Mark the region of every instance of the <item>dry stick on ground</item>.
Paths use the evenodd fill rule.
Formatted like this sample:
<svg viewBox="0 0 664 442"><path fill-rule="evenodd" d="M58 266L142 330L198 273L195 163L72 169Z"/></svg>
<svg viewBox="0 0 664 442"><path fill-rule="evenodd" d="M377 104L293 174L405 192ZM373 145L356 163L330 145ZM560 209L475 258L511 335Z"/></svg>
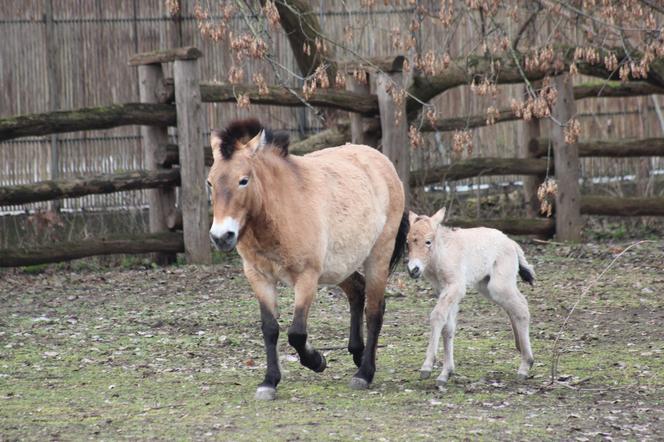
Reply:
<svg viewBox="0 0 664 442"><path fill-rule="evenodd" d="M554 383L557 376L558 363L560 358L560 352L558 343L571 316L580 302L590 290L603 276L613 265L619 258L629 250L641 244L654 242L651 240L642 240L630 245L615 257L611 262L583 291L570 310L568 314L563 322L554 342L552 353L551 375L550 384Z"/></svg>

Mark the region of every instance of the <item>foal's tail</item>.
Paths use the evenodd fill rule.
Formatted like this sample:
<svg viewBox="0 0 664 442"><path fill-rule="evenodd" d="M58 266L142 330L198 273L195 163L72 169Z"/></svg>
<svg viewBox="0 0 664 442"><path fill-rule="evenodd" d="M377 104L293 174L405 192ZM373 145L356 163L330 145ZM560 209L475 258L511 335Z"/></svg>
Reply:
<svg viewBox="0 0 664 442"><path fill-rule="evenodd" d="M393 273L400 260L404 257L405 252L406 248L407 236L409 229L409 216L408 212L404 212L399 227L396 237L393 253L390 260L389 273Z"/></svg>
<svg viewBox="0 0 664 442"><path fill-rule="evenodd" d="M521 247L515 242L515 246L517 254L518 260L518 273L524 282L526 282L532 286L535 278L535 273L533 268L527 261L524 253Z"/></svg>

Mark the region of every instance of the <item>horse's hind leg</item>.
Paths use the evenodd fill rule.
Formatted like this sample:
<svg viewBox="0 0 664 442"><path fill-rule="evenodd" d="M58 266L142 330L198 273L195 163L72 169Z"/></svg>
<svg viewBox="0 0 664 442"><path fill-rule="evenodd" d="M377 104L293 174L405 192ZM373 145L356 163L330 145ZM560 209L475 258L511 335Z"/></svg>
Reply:
<svg viewBox="0 0 664 442"><path fill-rule="evenodd" d="M297 279L294 286L295 294L295 307L293 321L288 330L288 341L290 345L294 347L298 354L302 365L316 372L321 372L325 370L326 366L326 361L323 355L312 347L307 341L307 321L309 310L318 286L318 274L311 272L300 275Z"/></svg>
<svg viewBox="0 0 664 442"><path fill-rule="evenodd" d="M362 355L365 347L364 342L362 329L363 325L363 313L365 302L365 279L360 273L355 272L339 285L347 295L350 307L350 328L348 346L348 350L353 356L354 363L357 367L361 367Z"/></svg>
<svg viewBox="0 0 664 442"><path fill-rule="evenodd" d="M364 264L366 285L365 289L366 297L365 315L367 332L366 346L363 353L360 366L358 370L351 380L350 387L354 389L366 389L372 381L375 373L376 367L375 363L378 338L382 327L385 308L384 293L389 273L389 261L394 245L393 240L387 240L388 236L384 231L374 247L370 256Z"/></svg>

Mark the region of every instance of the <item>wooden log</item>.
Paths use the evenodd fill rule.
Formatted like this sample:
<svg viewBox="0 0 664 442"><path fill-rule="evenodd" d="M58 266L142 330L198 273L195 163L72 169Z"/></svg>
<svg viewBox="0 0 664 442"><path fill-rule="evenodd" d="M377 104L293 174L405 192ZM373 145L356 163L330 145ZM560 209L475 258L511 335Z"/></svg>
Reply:
<svg viewBox="0 0 664 442"><path fill-rule="evenodd" d="M158 64L172 62L176 60L195 60L203 56L202 52L194 46L184 47L164 50L160 50L135 54L129 58L128 65L133 66L154 64Z"/></svg>
<svg viewBox="0 0 664 442"><path fill-rule="evenodd" d="M156 233L168 231L166 222L168 214L175 210L175 187L148 189L147 194L149 206L149 233ZM144 158L144 166L146 170L154 171L162 169L156 156L160 146L168 142L167 126L141 126L141 130ZM161 64L138 65L139 87L140 102L149 103L158 103L158 97L156 96L157 86L163 80L163 72ZM160 265L166 265L175 262L176 254L153 254L153 260Z"/></svg>
<svg viewBox="0 0 664 442"><path fill-rule="evenodd" d="M557 189L555 206L556 224L556 236L559 241L579 241L581 237L580 194L579 186L580 168L578 149L577 144L566 144L565 139L565 128L561 124L568 124L576 112L572 86L572 79L566 74L554 78L553 83L559 94L552 111L552 116L560 124L554 123L551 130L552 136Z"/></svg>
<svg viewBox="0 0 664 442"><path fill-rule="evenodd" d="M617 81L593 81L574 86L574 96L577 100L586 98L609 97L630 97L657 94L664 94L664 88L650 83L638 81L625 82Z"/></svg>
<svg viewBox="0 0 664 442"><path fill-rule="evenodd" d="M547 163L547 159L503 158L475 158L471 159L458 161L448 165L440 166L424 170L412 171L410 177L411 186L419 186L448 181L464 179L479 176L502 175L540 175L546 173Z"/></svg>
<svg viewBox="0 0 664 442"><path fill-rule="evenodd" d="M159 253L173 254L185 251L182 233L165 232L157 234L147 234L124 237L118 237L98 238L72 242L61 242L47 244L39 247L22 249L8 249L0 250L0 267L14 267L50 263L65 261L99 255L122 254Z"/></svg>
<svg viewBox="0 0 664 442"><path fill-rule="evenodd" d="M664 216L664 197L631 197L627 198L623 197L596 196L584 195L581 199L580 209L582 214L591 215L630 216Z"/></svg>
<svg viewBox="0 0 664 442"><path fill-rule="evenodd" d="M238 85L207 83L201 83L201 101L206 102L237 102L237 95L247 95L252 104L271 105L290 107L301 107L305 105L300 99L285 88L280 86L269 86L267 93L261 94L257 86L244 84ZM378 115L378 104L376 96L367 92L348 91L336 89L318 89L306 100L310 105L320 107L343 110L367 116ZM168 103L173 101L175 93L173 79L167 78L162 81L159 87L159 102ZM304 97L302 89L293 88L300 97Z"/></svg>
<svg viewBox="0 0 664 442"><path fill-rule="evenodd" d="M382 152L391 160L404 186L407 205L410 199L410 144L408 136L408 129L405 105L405 100L398 102L393 98L391 90L396 87L400 88L403 84L403 72L388 73L379 72L376 77L376 89L380 111L381 137Z"/></svg>
<svg viewBox="0 0 664 442"><path fill-rule="evenodd" d="M664 138L646 138L644 139L601 140L591 140L576 142L580 157L630 157L653 156L664 156ZM537 142L530 145L530 150L535 157L542 157L547 155L551 140L547 139L539 139Z"/></svg>
<svg viewBox="0 0 664 442"><path fill-rule="evenodd" d="M403 66L406 60L406 57L402 55L392 55L388 56L375 57L359 61L355 60L343 61L339 63L343 66L347 73L352 73L355 71L362 70L373 73L379 72L390 73L397 73L403 71Z"/></svg>
<svg viewBox="0 0 664 442"><path fill-rule="evenodd" d="M550 218L541 218L529 219L520 218L516 219L449 219L445 224L450 226L463 228L484 227L494 228L502 231L505 233L515 235L535 235L548 237L552 236L555 230L554 220Z"/></svg>
<svg viewBox="0 0 664 442"><path fill-rule="evenodd" d="M129 125L148 125L171 126L176 124L175 106L168 104L157 104L127 103L91 108L84 108L71 111L60 111L37 114L31 114L4 118L0 118L0 141L21 137L42 135L75 131L103 129Z"/></svg>
<svg viewBox="0 0 664 442"><path fill-rule="evenodd" d="M474 128L487 126L487 114L480 114L444 119L439 119L433 126L427 119L422 126L421 130L425 132L437 131L442 132L447 132L459 130L465 130ZM498 111L498 113L495 117L495 123L519 120L519 119L509 107Z"/></svg>
<svg viewBox="0 0 664 442"><path fill-rule="evenodd" d="M211 250L209 238L208 198L205 186L206 176L204 158L204 153L201 149L205 142L203 135L203 119L200 88L200 68L197 60L174 60L174 72L177 113L177 119L181 183L181 206L184 218L184 231L185 251L187 262L193 264L211 264Z"/></svg>
<svg viewBox="0 0 664 442"><path fill-rule="evenodd" d="M0 187L0 206L20 204L64 198L77 197L93 194L103 194L123 191L177 186L181 180L179 170L164 170L162 171L135 171L127 173L99 175L70 179L63 179L51 181L43 181L35 183L22 185L16 185Z"/></svg>

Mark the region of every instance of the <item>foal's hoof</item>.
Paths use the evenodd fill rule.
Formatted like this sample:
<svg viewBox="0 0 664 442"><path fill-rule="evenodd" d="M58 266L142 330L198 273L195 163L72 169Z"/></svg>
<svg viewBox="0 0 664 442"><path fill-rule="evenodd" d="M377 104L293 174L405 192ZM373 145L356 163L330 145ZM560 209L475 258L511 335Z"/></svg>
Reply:
<svg viewBox="0 0 664 442"><path fill-rule="evenodd" d="M528 377L528 374L521 373L517 373L517 381L519 382L523 382L527 381Z"/></svg>
<svg viewBox="0 0 664 442"><path fill-rule="evenodd" d="M368 389L369 385L369 383L365 380L361 378L357 377L353 377L350 382L349 385L351 389L356 390L363 390Z"/></svg>
<svg viewBox="0 0 664 442"><path fill-rule="evenodd" d="M319 364L318 368L314 369L314 371L318 373L322 372L326 369L327 365L326 359L324 355L320 354L321 360L320 364Z"/></svg>
<svg viewBox="0 0 664 442"><path fill-rule="evenodd" d="M420 379L427 379L429 378L431 374L431 370L420 370Z"/></svg>
<svg viewBox="0 0 664 442"><path fill-rule="evenodd" d="M276 389L271 387L263 386L259 386L255 394L255 399L258 400L267 401L274 400L276 397Z"/></svg>
<svg viewBox="0 0 664 442"><path fill-rule="evenodd" d="M447 379L443 379L437 378L435 383L437 387L444 387L446 386L448 381Z"/></svg>

